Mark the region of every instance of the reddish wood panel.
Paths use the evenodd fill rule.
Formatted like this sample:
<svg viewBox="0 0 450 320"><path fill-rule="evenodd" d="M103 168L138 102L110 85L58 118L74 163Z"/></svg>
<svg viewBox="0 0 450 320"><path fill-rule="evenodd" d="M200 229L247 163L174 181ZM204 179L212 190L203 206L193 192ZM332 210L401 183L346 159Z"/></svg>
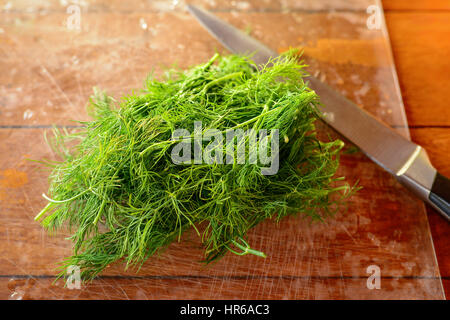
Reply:
<svg viewBox="0 0 450 320"><path fill-rule="evenodd" d="M385 173L361 155L344 156L341 172L351 181L359 179L364 188L350 203L349 212L340 214L325 225L312 225L299 219L286 219L277 227L270 220L254 229L249 236L252 244L265 250L269 258L263 261L255 257L237 257L230 254L213 267L205 269L197 262L202 257L199 240L188 233L182 243L172 245L160 258L150 260L135 279L132 272L123 273L121 265L112 266L102 278L80 291L51 286L54 264L70 252L70 245L61 235L51 238L31 219L44 203L40 194L46 190L46 173L25 159L52 155L42 140L42 129L9 129L15 125L35 126L64 123L69 119L86 117L83 108L93 85L99 85L117 96L139 86L146 73L155 62L172 63L175 57L184 57L179 63L182 67L205 60L219 45L186 14L154 13L162 9L144 5L141 13L131 12L120 1L95 1L83 14L85 30L82 34L68 32L61 26L67 17L64 6L50 0L48 7L26 14L27 6L16 7L4 16L0 26L5 32L0 34L0 67L11 72L0 75L0 88L3 92L0 138L0 174L0 251L0 298L200 298L327 298L331 299L372 298L442 298L442 289L423 205ZM244 29L250 25L253 35L279 51L291 45L303 47L312 70L360 104L392 124L399 119L389 117L389 108L374 108L382 104L389 106L389 93L393 86L386 79L392 61L381 56L386 44L363 28L354 28L355 24L365 26L367 4L360 1L340 2L342 11L357 3L362 4L356 13L341 12L329 14L314 6L317 1L301 2L311 7L299 7L296 1L274 1L269 13L259 13L257 2L249 1L249 7L227 7L219 0L217 8L234 9L232 13L219 13L223 18ZM367 265L378 264L382 271L382 290L367 290ZM315 36L303 30L317 30ZM329 6L337 2L323 1ZM31 277L28 281L19 279Z"/></svg>
<svg viewBox="0 0 450 320"><path fill-rule="evenodd" d="M437 169L443 174L450 177L450 128L417 128L411 130L412 139L426 148L430 156L430 159ZM441 275L443 278L443 283L445 290L447 299L450 299L450 245L449 241L450 229L450 224L433 209L429 207L427 209L429 222L431 229L433 240ZM446 115L450 118L450 108ZM438 114L434 112L434 117L439 118ZM430 112L435 111L431 106Z"/></svg>
<svg viewBox="0 0 450 320"><path fill-rule="evenodd" d="M336 10L365 11L368 6L373 4L374 0L304 0L300 1L296 0L272 0L268 1L254 0L239 1L219 0L180 0L176 2L169 0L157 0L153 1L131 0L125 2L120 0L90 0L92 1L78 2L83 11L98 12L118 12L127 13L139 11L140 12L171 12L176 11L180 12L185 11L186 4L196 5L201 6L209 10L222 11L249 12L264 12L323 11ZM65 12L66 8L70 3L70 0L65 3L57 0L51 0L38 2L31 0L21 0L10 4L7 11L39 11Z"/></svg>
<svg viewBox="0 0 450 320"><path fill-rule="evenodd" d="M343 156L340 174L346 175L350 183L359 179L364 189L351 199L347 212L342 212L325 224L317 223L311 225L309 221L298 218L283 219L279 224L267 220L249 233L249 243L267 254L267 259L250 256L240 257L230 254L212 266L205 267L198 261L202 259L202 251L199 239L193 232L186 234L180 243L173 244L159 257L151 258L136 275L133 270L124 273L122 263L111 266L104 274L120 280L112 282L123 287L111 287L111 282L105 283L105 298L133 286L134 276L153 282L161 278L166 280L167 294L159 297L186 298L185 290L170 288L171 284L184 286L190 282L193 289L191 298L197 298L204 286L212 286L215 294L202 296L206 298L279 298L285 295L290 298L331 298L352 299L359 298L366 289L364 296L381 299L392 298L439 298L441 286L437 267L434 263L434 256L426 216L419 211L422 207L419 201L376 165L360 154ZM0 273L3 278L11 279L29 276L34 279L54 276L56 263L71 253L71 243L64 239L64 233L49 237L32 218L45 203L40 195L46 191L46 175L38 164L25 160L27 158L38 159L54 157L42 138L44 129L0 129L0 140L6 142L0 146L0 153L5 155L0 161L0 212ZM367 269L371 264L379 266L382 273L382 284L386 283L386 290L368 290L365 284L368 278ZM58 298L65 297L68 289L57 290L58 296L42 287L45 283L38 281L34 288L38 297ZM10 291L0 285L0 296L12 295ZM153 287L149 284L146 295L160 295L152 290L162 283ZM98 297L90 294L90 286L85 289L89 297ZM271 287L271 283L275 286L272 293L266 286ZM252 288L243 292L241 287Z"/></svg>
<svg viewBox="0 0 450 320"><path fill-rule="evenodd" d="M394 11L386 13L386 19L390 35L403 96L410 126L422 127L411 130L413 140L421 144L429 151L432 162L443 174L450 176L450 163L449 159L450 149L450 109L446 103L449 87L448 74L450 74L450 66L448 57L450 53L450 43L444 39L449 39L450 19L448 12L426 13L420 11L414 14L406 13L397 13ZM450 225L434 210L428 207L428 215L434 244L447 299L450 299L450 283L449 279L450 265L449 244ZM437 1L421 1L424 7L441 2ZM441 126L434 129L433 126Z"/></svg>
<svg viewBox="0 0 450 320"><path fill-rule="evenodd" d="M449 242L450 226L448 222L432 208L427 207L429 223L430 224L433 240L434 245L436 252L439 267L446 296L448 301L450 298L450 247Z"/></svg>
<svg viewBox="0 0 450 320"><path fill-rule="evenodd" d="M450 128L445 127L441 128L426 127L424 128L412 128L410 129L412 140L425 147L434 166L444 175L450 176ZM446 114L450 117L450 107ZM429 108L430 112L434 112L433 108ZM437 118L439 113L434 113Z"/></svg>
<svg viewBox="0 0 450 320"><path fill-rule="evenodd" d="M450 126L449 106L447 97L450 90L449 76L450 72L450 22L450 12L423 13L419 12L411 13L401 13L393 11L386 13L386 19L401 87L409 122L412 126Z"/></svg>
<svg viewBox="0 0 450 320"><path fill-rule="evenodd" d="M0 125L11 126L20 124L31 125L74 124L70 120L87 120L84 108L94 86L106 91L117 99L135 89L139 90L150 69L155 69L155 74L161 74L163 67L177 62L178 66L184 68L207 60L215 50L226 52L189 14L124 13L86 14L83 18L83 25L86 30L80 33L58 27L68 16L64 13L54 13L43 15L11 13L5 17L5 33L0 35L0 41L4 42L0 67L8 72L0 74L0 82L3 86L3 109ZM242 29L250 25L254 36L281 53L293 46L305 50L304 58L310 65L308 71L336 88L359 105L389 124L398 127L405 124L402 112L398 112L399 104L396 88L392 74L393 61L388 53L388 44L381 31L367 30L366 25L366 12L310 13L219 13L221 17ZM16 20L22 22L21 33L17 34ZM304 29L316 31L305 34ZM139 24L146 21L144 30ZM18 64L16 58L23 62Z"/></svg>
<svg viewBox="0 0 450 320"><path fill-rule="evenodd" d="M450 10L450 1L385 1L386 18L403 95L408 115L408 121L411 126L421 126L421 128L411 129L412 138L426 148L429 152L432 163L445 175L450 176L450 163L449 159L450 149L450 109L446 103L449 86L448 76L450 69L448 58L450 51L449 39L450 17L447 12L423 12L423 10ZM449 244L450 224L431 208L427 207L428 215L438 262L447 299L450 299L450 249ZM390 11L395 9L406 10L419 10L415 14ZM431 126L442 126L435 129Z"/></svg>
<svg viewBox="0 0 450 320"><path fill-rule="evenodd" d="M46 299L50 296L68 300L81 299L105 299L109 300L126 299L177 299L175 298L202 300L207 296L211 299L249 299L264 300L268 298L273 299L341 299L350 293L360 299L379 299L379 292L383 290L385 299L424 299L428 297L429 292L422 289L435 286L434 280L424 279L419 279L413 284L407 279L383 279L380 289L367 290L366 285L367 279L350 278L308 277L278 277L245 279L239 278L227 278L225 282L222 278L206 277L200 278L191 276L181 277L138 277L129 278L123 277L102 277L85 286L82 286L81 290L64 288L64 283L60 281L53 283L54 279L40 278L22 278L0 279L0 287L8 289L0 291L0 299ZM418 292L413 297L411 291Z"/></svg>
<svg viewBox="0 0 450 320"><path fill-rule="evenodd" d="M381 0L385 11L391 11L389 10L396 11L400 10L403 11L412 11L410 10L419 11L434 10L438 11L443 10L450 10L450 2L446 0Z"/></svg>
<svg viewBox="0 0 450 320"><path fill-rule="evenodd" d="M450 298L449 299L450 293L450 280L447 276L447 278L443 278L442 281L445 292L445 294L447 298L448 301Z"/></svg>

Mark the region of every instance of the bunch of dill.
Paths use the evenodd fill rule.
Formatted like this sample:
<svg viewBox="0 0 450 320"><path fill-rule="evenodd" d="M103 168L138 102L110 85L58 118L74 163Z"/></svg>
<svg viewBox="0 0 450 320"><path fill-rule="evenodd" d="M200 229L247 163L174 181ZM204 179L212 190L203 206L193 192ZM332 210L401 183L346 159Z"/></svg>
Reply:
<svg viewBox="0 0 450 320"><path fill-rule="evenodd" d="M249 58L235 55L223 57L216 54L209 62L184 71L168 70L163 82L151 77L147 79L142 93L125 97L120 103L102 93L95 94L90 101L92 121L83 123L83 128L75 133L59 132L52 143L64 160L52 165L47 205L36 217L48 230L56 230L68 225L74 245L74 253L62 263L62 270L70 265L80 266L83 279L92 279L113 262L124 259L127 265L141 265L146 259L175 240L188 228L194 228L200 236L205 249L205 262L213 261L229 251L240 255L249 253L264 256L262 252L252 249L246 241L246 233L264 219L274 217L278 220L288 215L300 213L318 220L333 213L351 189L345 184L337 187L335 174L339 164L339 152L344 144L340 140L326 142L318 140L314 123L319 117L319 100L315 92L309 89L303 80L305 76L304 67L291 55L276 59L258 70ZM223 132L232 128L279 130L279 169L275 175L263 175L259 163L207 164L175 164L170 155L176 142L171 138L175 129L182 128L193 130L195 121L202 121L204 131L212 127ZM80 142L73 147L67 147L71 140Z"/></svg>

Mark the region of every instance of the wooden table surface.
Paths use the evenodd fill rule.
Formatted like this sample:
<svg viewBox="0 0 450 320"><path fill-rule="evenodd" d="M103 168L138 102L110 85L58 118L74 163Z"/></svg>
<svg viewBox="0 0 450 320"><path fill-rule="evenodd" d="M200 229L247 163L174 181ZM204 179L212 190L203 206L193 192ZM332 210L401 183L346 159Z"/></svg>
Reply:
<svg viewBox="0 0 450 320"><path fill-rule="evenodd" d="M450 176L450 100L448 96L450 88L450 1L444 0L384 0L383 5L401 89L408 119L412 140L420 144L427 149L432 162L438 170L446 176ZM450 299L450 224L443 219L435 210L427 206L428 216L441 275L447 299Z"/></svg>
<svg viewBox="0 0 450 320"><path fill-rule="evenodd" d="M450 176L449 156L450 152L450 110L447 95L450 90L450 59L450 2L443 0L438 1L384 0L383 4L401 89L406 109L411 135L413 140L428 149L431 160L438 170L444 174ZM427 208L428 212L428 217L441 275L447 297L450 295L450 251L447 242L450 225L431 208ZM70 79L70 75L63 72L59 73L59 78L55 80L49 72L45 70L36 70L36 74L40 73L43 78L52 90L57 90L62 98L61 103L72 103L74 96L65 96L64 88L59 87L59 83L64 82L77 84L80 94L76 99L86 95L84 91L86 85L81 78ZM17 130L13 132L13 139L25 140L29 138L30 149L35 151L40 147L33 141L42 134L42 130L41 129ZM7 285L13 292L16 286L32 287L36 279L26 279L9 281L5 278L0 280L1 286ZM114 81L118 90L126 90L131 88L124 82L128 75L124 74L123 79L110 79L106 76L101 80L110 84ZM33 209L43 202L35 196L19 190L22 196L28 202L37 203ZM410 217L412 222L422 226L420 230L428 230L425 217L416 216ZM352 286L353 276L341 277L345 282L344 287L329 295L336 297L342 296L339 290L345 290L345 285ZM282 241L296 225L288 221L279 239ZM119 276L110 278L106 276L103 280L107 286L110 282L119 284L126 281ZM21 6L22 1L17 1L17 6L12 13L18 15L27 13L26 6ZM50 251L61 249L55 245L40 254L46 262L45 255L51 255ZM21 185L25 182L20 180L20 176L18 172L4 172L3 175L11 174L16 176L15 181ZM156 278L153 286L158 286L158 281L164 286L163 282L177 279ZM102 13L102 1L96 1L97 5L94 14ZM16 148L16 145L0 146L1 151ZM44 275L36 281L50 281L52 277ZM33 94L39 95L41 90L48 90L49 88L37 87ZM86 51L86 60L99 53ZM26 240L28 236L17 231L15 236ZM25 154L26 148L17 147L16 153ZM395 192L399 192L397 186L383 186ZM287 285L289 280L280 277L281 286ZM340 276L335 276L327 280L332 285ZM9 6L8 1L0 1L0 8ZM19 113L26 119L29 115L25 109ZM151 263L147 269L151 275L155 267ZM384 182L385 177L378 177L383 174L376 171L377 178ZM299 287L304 285L303 278L297 280ZM51 105L46 106L51 110L62 111ZM127 9L119 2L115 2L122 10ZM402 203L407 203L409 195L405 195ZM188 285L191 280L180 277L181 281L185 281ZM397 212L398 208L393 203L392 212ZM101 292L95 293L95 287L93 296L102 296ZM262 232L270 232L270 229L263 227ZM169 255L169 259L177 259L176 255ZM198 293L205 289L197 285ZM31 270L39 270L39 266L31 267ZM336 263L340 263L339 257L335 257ZM200 271L197 276L202 280L202 275ZM40 61L40 65L44 66L46 61ZM413 204L408 210L414 212ZM259 278L255 278L254 283L260 282ZM318 297L313 295L306 295L303 297ZM145 280L135 280L144 284ZM78 63L74 54L75 60L70 63ZM351 162L346 165L352 165L352 160L344 160ZM15 258L21 259L18 252ZM203 285L208 286L207 278ZM4 259L9 257L0 257L0 262ZM419 278L418 282L428 280ZM104 290L104 287L99 287L98 291ZM250 1L254 7L256 1ZM65 15L65 11L61 11L61 16ZM360 157L354 161L363 161ZM371 192L370 186L365 192ZM12 236L6 231L6 237ZM39 239L30 239L39 243ZM11 206L20 207L19 203ZM337 265L336 270L343 270ZM63 54L71 55L70 51ZM35 42L40 39L30 39ZM168 291L166 297L172 294ZM193 275L198 271L192 270ZM286 257L280 254L281 259ZM277 271L269 270L275 274ZM396 280L395 275L391 281ZM22 35L25 40L27 35ZM139 69L139 64L134 66ZM140 68L139 73L144 73ZM50 120L54 115L49 115ZM375 253L377 248L372 248ZM4 248L5 252L11 252ZM319 248L326 249L328 253L329 248ZM248 260L250 264L254 260ZM30 248L23 250L34 250ZM286 284L281 283L286 280Z"/></svg>

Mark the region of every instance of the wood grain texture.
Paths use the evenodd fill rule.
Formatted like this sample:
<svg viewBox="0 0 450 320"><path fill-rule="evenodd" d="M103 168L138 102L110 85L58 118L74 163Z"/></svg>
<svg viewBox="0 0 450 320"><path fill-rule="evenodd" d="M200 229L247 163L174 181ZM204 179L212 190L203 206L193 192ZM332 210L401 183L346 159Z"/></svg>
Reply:
<svg viewBox="0 0 450 320"><path fill-rule="evenodd" d="M412 139L423 145L429 152L431 160L438 170L446 176L450 176L450 110L447 100L449 85L450 66L448 57L450 52L449 32L450 28L450 1L412 1L384 0L383 4L386 12L386 18L403 96L408 117L408 121L411 126L420 127L411 129ZM428 216L439 266L447 299L450 299L450 249L449 245L450 225L433 209L427 206ZM413 13L404 11L417 11ZM440 126L438 129L432 126Z"/></svg>
<svg viewBox="0 0 450 320"><path fill-rule="evenodd" d="M346 11L365 11L368 6L375 2L372 0L305 0L300 1L296 0L272 0L268 1L254 0L239 1L217 0L178 0L174 6L174 1L168 0L155 0L151 1L131 0L126 1L116 0L91 0L89 1L80 1L79 4L83 9L92 12L119 12L123 13L128 12L171 12L176 11L180 12L185 11L185 5L188 4L201 6L208 10L219 11L250 12L283 12L304 11L311 12L337 10ZM30 0L19 0L9 5L8 11L21 11L21 12L33 10L38 11L65 12L66 7L71 2L62 2L58 0L51 0L38 2ZM8 0L1 0L0 3L6 4Z"/></svg>
<svg viewBox="0 0 450 320"><path fill-rule="evenodd" d="M422 12L429 10L437 11L450 10L450 2L446 0L381 0L385 11L418 11Z"/></svg>
<svg viewBox="0 0 450 320"><path fill-rule="evenodd" d="M411 129L411 133L412 139L426 148L430 156L431 161L440 172L448 177L450 176L450 128L433 128L427 127L425 128L415 128ZM441 275L443 279L443 283L447 299L450 299L450 245L449 241L450 229L450 224L433 209L427 206L429 223L431 228L433 240ZM450 118L450 109L446 114ZM430 108L431 113L434 108ZM434 113L437 118L437 113Z"/></svg>
<svg viewBox="0 0 450 320"><path fill-rule="evenodd" d="M341 299L346 296L355 295L359 299L368 300L379 299L378 290L366 290L366 279L340 277L336 278L324 277L315 278L307 277L282 277L254 278L243 281L242 279L228 278L224 282L221 278L207 277L200 278L191 276L183 277L107 277L103 276L86 286L82 286L81 290L64 288L64 283L60 281L53 283L54 279L45 277L35 278L29 278L13 277L9 279L0 278L0 287L8 289L0 292L0 298L12 297L16 299L45 299L50 296L68 300L83 299L104 299L108 300L127 299L165 299L169 300L177 298L201 300L207 297L214 300L231 299L250 299L265 300L268 296L272 299L309 299ZM387 278L383 280L384 298L389 299L419 299L428 295L427 291L422 289L435 285L434 280L426 279L420 279L412 283L409 279ZM412 297L410 292L415 290L418 294Z"/></svg>
<svg viewBox="0 0 450 320"><path fill-rule="evenodd" d="M113 278L105 283L105 298L115 297L114 292L127 291L135 287L135 281L143 280L147 288L144 294L164 298L199 298L203 290L214 293L202 297L215 298L321 298L357 299L362 295L368 298L383 299L396 297L400 299L422 299L439 297L441 288L437 267L433 262L434 257L426 216L419 211L424 206L386 173L362 155L343 156L340 174L345 174L351 183L359 179L364 188L349 202L348 212L342 212L324 224L312 224L299 218L284 219L277 225L272 221L267 221L259 225L250 232L249 241L254 247L266 251L267 260L252 256L239 257L230 254L212 266L206 268L198 261L203 258L200 241L194 232L187 233L180 243L173 243L161 256L150 259L136 275L132 269L124 273L122 264L112 265L103 275ZM0 146L0 154L7 155L1 159L0 210L0 273L3 278L13 279L28 277L38 282L33 290L27 291L28 297L35 299L68 297L63 288L57 289L58 296L43 287L51 281L41 282L41 277L53 279L55 264L70 253L71 243L63 238L68 234L49 236L31 219L44 203L40 194L46 191L46 174L39 165L26 159L55 158L43 139L43 129L9 129L0 129L0 140L6 142ZM368 290L365 286L367 279L367 267L371 265L378 265L382 271L382 282L387 281L385 290ZM8 297L15 293L0 286L0 297ZM89 285L81 296L96 298ZM102 286L106 278L97 281L95 286ZM157 293L155 288L164 288L163 293ZM110 288L112 282L122 287ZM188 295L186 284L190 284Z"/></svg>
<svg viewBox="0 0 450 320"><path fill-rule="evenodd" d="M450 176L450 128L445 127L441 128L426 127L422 128L410 128L412 140L426 148L432 162L436 169L446 176ZM434 110L430 107L430 111ZM446 113L450 116L450 112ZM438 117L438 113L434 116Z"/></svg>
<svg viewBox="0 0 450 320"><path fill-rule="evenodd" d="M94 1L83 15L85 31L80 34L67 32L62 24L66 18L65 8L56 1L49 1L46 7L30 13L25 1L20 1L7 13L2 13L0 41L0 67L10 72L0 75L1 105L0 156L0 298L182 298L274 298L308 299L396 298L401 299L442 298L441 284L432 246L428 224L422 204L384 172L360 154L344 157L341 172L352 182L360 179L364 189L350 202L348 212L343 212L326 224L310 226L307 221L293 218L284 220L278 227L270 220L255 228L249 236L252 245L265 251L270 258L263 261L255 257L238 257L229 255L215 265L205 269L197 261L202 258L199 240L192 234L185 235L183 242L172 244L161 257L150 260L137 276L131 271L123 272L121 264L112 266L104 276L82 290L62 289L62 283L52 287L55 263L70 253L70 245L61 234L51 238L31 219L44 203L40 194L46 190L46 174L35 164L24 159L53 156L42 139L43 127L53 124L72 124L66 120L86 118L84 107L93 85L99 85L117 96L139 87L148 70L157 62L170 63L178 56L181 67L204 61L219 45L185 13L157 13L162 9L144 5L140 14L132 11L121 1ZM364 107L389 105L390 97L382 94L391 90L386 77L391 60L373 60L380 54L367 54L365 48L378 48L380 41L364 28L354 28L353 23L364 25L366 1L338 2L340 12L329 15L322 11L337 2L327 0L324 7L317 7L317 1L304 1L300 7L297 1L276 1L266 10L255 1L249 1L249 7L227 7L227 2L218 1L214 8L220 16L241 28L252 26L252 34L274 48L281 50L291 45L304 47L313 71ZM382 272L382 290L368 290L366 267L372 264L380 265ZM394 125L398 119L389 117L389 107L370 109ZM337 54L349 44L351 59ZM318 30L319 34L305 34L304 29ZM140 19L148 26L143 29ZM360 7L350 7L358 2Z"/></svg>
<svg viewBox="0 0 450 320"><path fill-rule="evenodd" d="M383 3L387 9L386 19L401 87L409 122L412 127L420 127L411 129L412 139L421 144L429 151L431 160L438 170L446 176L450 176L450 125L450 110L447 97L450 83L449 78L450 70L448 57L450 52L449 32L450 28L450 17L448 13L450 2L446 1L385 1ZM449 244L450 225L433 208L427 207L429 221L439 266L447 299L450 299L450 251ZM413 9L418 11L413 13L407 12L396 12L395 9L406 10ZM429 9L438 11L431 13Z"/></svg>
<svg viewBox="0 0 450 320"><path fill-rule="evenodd" d="M215 50L225 50L187 13L95 13L83 15L83 27L87 30L80 32L70 32L58 26L67 18L67 14L58 12L44 15L9 13L5 20L5 33L0 35L0 40L4 43L0 68L10 71L0 75L3 110L0 125L13 126L18 124L31 125L73 124L72 120L87 120L85 105L95 86L118 98L140 86L152 68L156 75L161 74L163 67L175 63L182 68L205 61ZM392 74L393 60L387 53L388 44L380 31L368 30L365 26L367 17L366 13L352 12L324 13L320 11L311 13L218 13L219 16L240 28L252 26L252 35L280 52L287 50L291 46L304 50L304 58L309 65L309 71L336 88L350 99L390 125L398 128L405 124L403 112L397 110L400 103ZM17 20L21 22L21 35L15 34ZM316 30L309 33L301 32L302 28ZM146 24L144 29L139 25L143 20ZM18 65L15 57L23 62ZM319 27L328 24L327 28Z"/></svg>
<svg viewBox="0 0 450 320"><path fill-rule="evenodd" d="M394 12L386 12L386 19L391 41L398 74L403 95L409 123L415 126L450 126L449 105L448 93L450 92L450 58L450 22L450 12L423 13L419 12L409 13Z"/></svg>
<svg viewBox="0 0 450 320"><path fill-rule="evenodd" d="M429 222L431 229L433 240L434 245L437 257L438 263L447 300L450 300L450 250L449 239L450 227L447 221L431 207L427 206L428 216Z"/></svg>

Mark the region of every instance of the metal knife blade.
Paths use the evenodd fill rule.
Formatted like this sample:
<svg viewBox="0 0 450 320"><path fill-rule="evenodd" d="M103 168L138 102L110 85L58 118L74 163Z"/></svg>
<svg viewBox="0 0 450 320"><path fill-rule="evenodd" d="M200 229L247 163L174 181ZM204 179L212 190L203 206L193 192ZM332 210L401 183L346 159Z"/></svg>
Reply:
<svg viewBox="0 0 450 320"><path fill-rule="evenodd" d="M361 149L367 156L394 176L413 191L421 198L429 203L450 220L450 210L448 194L440 193L441 202L432 201L434 190L450 189L450 181L437 173L436 169L432 166L424 149L418 145L408 140L383 123L331 88L326 84L311 76L307 78L310 88L316 91L320 98L324 115L323 120ZM260 42L208 12L193 5L187 5L188 10L208 31L214 37L233 53L242 54L253 54L252 59L256 64L266 64L271 57L277 57L276 53ZM438 176L439 188L435 186Z"/></svg>

